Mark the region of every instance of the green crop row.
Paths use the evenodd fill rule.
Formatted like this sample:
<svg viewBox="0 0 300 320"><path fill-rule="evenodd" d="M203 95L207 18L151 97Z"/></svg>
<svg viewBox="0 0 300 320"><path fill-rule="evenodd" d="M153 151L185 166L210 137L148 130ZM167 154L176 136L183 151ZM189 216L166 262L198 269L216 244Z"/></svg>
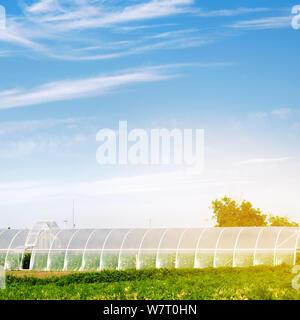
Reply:
<svg viewBox="0 0 300 320"><path fill-rule="evenodd" d="M118 299L161 299L165 300L200 299L300 299L300 292L292 288L292 281L295 276L292 272L292 267L285 265L275 267L259 266L247 268L233 268L229 267L198 269L163 269L129 270L120 271L114 270L106 270L99 272L77 272L66 275L44 278L43 273L37 272L38 276L24 277L8 274L7 279L7 290L0 290L0 299Z"/></svg>

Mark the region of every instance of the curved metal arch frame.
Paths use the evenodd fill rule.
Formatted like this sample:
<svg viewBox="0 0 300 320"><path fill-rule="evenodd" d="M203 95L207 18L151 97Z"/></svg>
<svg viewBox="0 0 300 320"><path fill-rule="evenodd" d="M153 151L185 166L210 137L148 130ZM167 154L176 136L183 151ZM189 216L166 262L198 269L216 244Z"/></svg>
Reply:
<svg viewBox="0 0 300 320"><path fill-rule="evenodd" d="M39 249L38 249L35 247L34 247L31 252L31 256L29 270L33 270L33 268L35 260L36 253L37 253ZM51 229L46 230L44 229L45 230L40 230L39 233L38 238L39 238L41 234L45 233L50 232ZM54 238L60 231L62 231L61 229L57 229L56 228L57 232L53 234ZM26 248L24 248L24 250L23 255L24 256ZM47 265L48 263L48 257L47 259ZM38 242L38 241L39 240L35 241ZM22 258L23 261L23 256ZM49 247L50 249L50 246ZM48 256L49 258L49 255Z"/></svg>
<svg viewBox="0 0 300 320"><path fill-rule="evenodd" d="M185 229L181 234L179 239L176 251L175 266L175 268L178 268L178 261L179 249L183 238L185 234L188 229Z"/></svg>
<svg viewBox="0 0 300 320"><path fill-rule="evenodd" d="M225 228L221 228L223 229L221 230L217 239L217 240L214 251L213 266L215 269L216 267L216 257L219 244L220 240L222 235L226 229Z"/></svg>
<svg viewBox="0 0 300 320"><path fill-rule="evenodd" d="M286 229L287 228L283 227L278 231L278 233L276 237L274 249L273 256L273 264L274 266L277 265L276 257L277 253L277 248L280 235L282 232L282 231Z"/></svg>
<svg viewBox="0 0 300 320"><path fill-rule="evenodd" d="M78 231L74 231L74 232L71 236L67 246L65 250L65 254L64 261L63 271L67 271L68 264L67 257L68 259L68 254L70 246L74 238L81 230L81 229L76 230Z"/></svg>
<svg viewBox="0 0 300 320"><path fill-rule="evenodd" d="M155 265L156 263L156 268L160 268L159 257L160 249L162 242L165 237L165 236L170 229L171 228L167 228L163 233L158 244L156 255L156 260Z"/></svg>
<svg viewBox="0 0 300 320"><path fill-rule="evenodd" d="M89 242L94 234L96 233L97 229L94 229L91 233L87 239L84 249L82 258L82 262L81 266L79 270L82 271L85 269L86 262L85 259L87 247L89 243Z"/></svg>
<svg viewBox="0 0 300 320"><path fill-rule="evenodd" d="M138 250L137 259L137 264L136 269L140 269L140 255L142 246L146 237L148 233L151 233L149 232L153 230L151 229L147 229L149 230L146 230L141 240L140 245Z"/></svg>
<svg viewBox="0 0 300 320"><path fill-rule="evenodd" d="M105 240L104 240L101 252L100 258L99 269L97 270L103 270L103 255L106 243L107 243L108 239L112 233L115 229L111 229L106 236Z"/></svg>
<svg viewBox="0 0 300 320"><path fill-rule="evenodd" d="M257 265L256 264L256 259L257 249L258 243L260 239L262 232L263 234L264 229L262 226L261 229L258 233L254 249L253 258L253 266Z"/></svg>
<svg viewBox="0 0 300 320"><path fill-rule="evenodd" d="M60 233L61 233L66 230L59 230L54 236L54 238L50 245L48 253L47 264L46 271L50 271L51 263L50 255L54 244L56 240L56 237L60 235Z"/></svg>
<svg viewBox="0 0 300 320"><path fill-rule="evenodd" d="M32 268L34 264L36 252L36 248L33 248L31 252L31 256L29 270L32 270ZM40 230L37 238L39 238L42 233L46 232L46 230ZM24 246L24 250L22 256L22 262L23 260L25 255L26 249Z"/></svg>
<svg viewBox="0 0 300 320"><path fill-rule="evenodd" d="M199 246L201 239L202 241L203 236L207 230L208 229L203 229L201 232L196 245L195 252L194 264L194 268L199 268L199 267L197 264L198 259L197 261L198 256L197 255L199 251L198 248L199 250Z"/></svg>
<svg viewBox="0 0 300 320"><path fill-rule="evenodd" d="M26 245L24 245L24 246L21 258L19 265L19 270L22 270L23 268L23 263L26 252ZM29 270L31 270L30 268L32 257L32 251L31 253L30 262L29 266Z"/></svg>
<svg viewBox="0 0 300 320"><path fill-rule="evenodd" d="M4 270L8 270L7 267L7 260L9 252L14 241L20 233L24 232L24 230L19 230L19 232L18 230L16 234L15 234L10 242L10 243L7 249L5 260L4 266Z"/></svg>
<svg viewBox="0 0 300 320"><path fill-rule="evenodd" d="M34 264L36 252L37 251L36 248L33 248L31 254L30 263L29 270L32 270ZM22 255L22 261L23 261L26 249L25 247ZM42 230L41 232L40 230L39 237L41 233L45 231L46 230Z"/></svg>
<svg viewBox="0 0 300 320"><path fill-rule="evenodd" d="M127 239L129 234L134 230L136 229L130 229L124 236L120 247L118 259L118 265L117 270L121 270L121 257L123 249L124 244L126 240Z"/></svg>
<svg viewBox="0 0 300 320"><path fill-rule="evenodd" d="M233 256L233 260L232 267L236 267L236 254L238 242L240 238L241 233L246 229L248 228L242 229L244 228L241 228L238 233L236 238L234 247Z"/></svg>

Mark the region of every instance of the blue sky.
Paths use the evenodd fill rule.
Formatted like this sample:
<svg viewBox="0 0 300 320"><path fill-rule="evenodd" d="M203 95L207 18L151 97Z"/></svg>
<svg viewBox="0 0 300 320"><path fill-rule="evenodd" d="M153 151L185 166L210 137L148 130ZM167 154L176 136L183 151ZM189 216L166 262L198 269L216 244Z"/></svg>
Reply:
<svg viewBox="0 0 300 320"><path fill-rule="evenodd" d="M84 227L145 227L151 217L154 226L193 226L211 225L211 213L208 208L212 200L227 193L236 199L247 198L266 213L286 215L300 222L299 203L299 152L300 118L299 62L300 32L291 27L291 9L298 1L225 1L159 0L146 1L64 0L0 0L0 4L6 8L6 30L0 30L0 198L1 226L30 227L35 220L50 219L62 224L63 219L70 219L73 199L76 203L77 225ZM96 133L103 128L117 129L119 120L127 120L130 128L205 128L206 163L203 174L192 178L183 176L181 167L147 166L100 166L96 160Z"/></svg>

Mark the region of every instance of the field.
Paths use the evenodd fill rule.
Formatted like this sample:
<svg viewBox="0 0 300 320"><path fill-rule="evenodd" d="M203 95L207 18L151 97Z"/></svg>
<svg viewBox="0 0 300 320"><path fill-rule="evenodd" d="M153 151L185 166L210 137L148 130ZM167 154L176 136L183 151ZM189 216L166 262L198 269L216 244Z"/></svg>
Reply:
<svg viewBox="0 0 300 320"><path fill-rule="evenodd" d="M0 299L15 299L46 300L64 299L75 300L86 299L98 300L117 299L126 300L146 299L155 300L159 299L168 300L201 299L236 299L241 300L250 299L300 299L300 292L292 288L291 283L296 274L291 274L291 266L282 265L277 267L260 266L247 268L187 269L156 269L136 271L134 270L120 271L84 272L83 273L69 272L64 273L58 272L43 272L25 271L7 272L7 288L0 291Z"/></svg>

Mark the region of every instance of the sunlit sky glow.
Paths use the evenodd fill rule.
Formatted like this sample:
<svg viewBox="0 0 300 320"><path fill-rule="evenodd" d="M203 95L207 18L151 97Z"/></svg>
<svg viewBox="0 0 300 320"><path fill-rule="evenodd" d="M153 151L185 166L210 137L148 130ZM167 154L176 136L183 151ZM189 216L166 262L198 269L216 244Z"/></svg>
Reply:
<svg viewBox="0 0 300 320"><path fill-rule="evenodd" d="M143 1L125 0L0 0L7 13L6 30L0 30L0 209L1 227L31 227L35 220L55 220L62 226L65 219L71 220L73 198L76 206L76 222L79 227L146 227L150 218L154 227L211 226L212 222L209 207L211 201L226 194L237 200L245 198L267 213L285 215L300 222L299 194L300 168L299 158L300 114L299 65L300 31L291 28L291 10L297 1L236 1L150 0ZM202 175L187 176L181 166L100 166L96 160L97 143L96 135L99 130L105 128L117 129L120 120L127 120L129 129L176 128L205 129L205 169Z"/></svg>

